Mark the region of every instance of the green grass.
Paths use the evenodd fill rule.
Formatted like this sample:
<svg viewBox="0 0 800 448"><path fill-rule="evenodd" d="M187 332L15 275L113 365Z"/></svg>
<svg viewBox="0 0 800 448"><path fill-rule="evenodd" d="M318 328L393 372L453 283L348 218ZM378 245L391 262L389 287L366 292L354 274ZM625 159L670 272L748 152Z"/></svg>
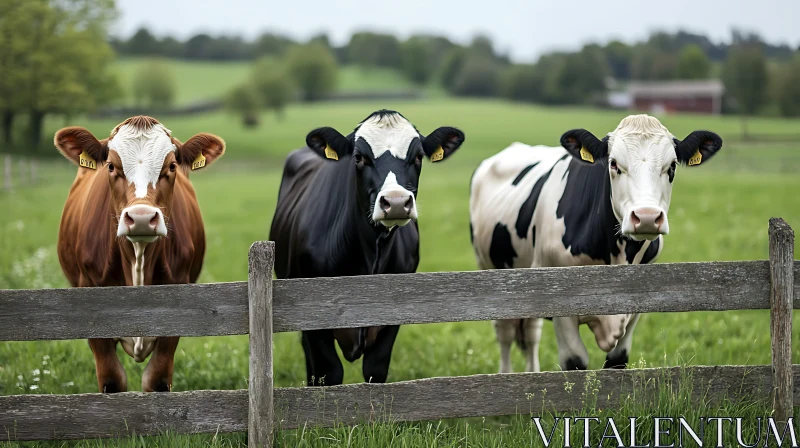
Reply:
<svg viewBox="0 0 800 448"><path fill-rule="evenodd" d="M251 75L252 63L247 61L225 62L189 61L168 59L164 62L170 66L176 80L177 90L175 100L175 105L185 105L200 101L219 99L234 87L243 82ZM413 85L397 70L381 68L362 68L354 66L344 66L339 69L336 90L340 92L364 92L397 91L412 89ZM123 104L133 104L132 89L135 73L151 59L147 58L120 58L113 66L122 90L119 102Z"/></svg>
<svg viewBox="0 0 800 448"><path fill-rule="evenodd" d="M192 176L207 229L208 245L201 282L241 281L247 278L247 250L253 241L266 239L277 195L283 157L292 149L302 145L307 132L316 126L333 125L344 133L376 108L386 107L401 110L424 134L443 124L462 128L468 137L462 149L444 164L425 164L420 185L421 271L459 271L476 269L468 231L468 180L477 163L515 141L555 144L562 131L582 126L600 135L613 129L624 113L575 108L548 108L517 105L497 101L439 100L426 102L322 104L290 107L282 123L267 115L260 129L245 132L235 119L219 114L163 120L182 141L200 131L216 132L228 141L228 153L215 165ZM796 175L800 159L789 146L728 144L706 167L678 169L670 212L671 233L667 238L661 262L767 259L767 219L778 215L800 227L800 179ZM770 360L768 311L650 314L643 317L636 329L632 358L652 367L683 365L768 364ZM0 196L0 288L66 287L55 252L60 214L75 169L60 158L40 165L42 182L36 186L22 185ZM393 354L389 381L497 372L499 353L490 321L402 326ZM346 428L280 432L281 446L337 446L353 436L353 446L507 446L529 442L533 430L524 417L408 424L360 426L352 432ZM93 360L86 341L0 342L0 394L39 393L84 393L96 391ZM245 388L248 371L247 336L183 339L176 354L174 390ZM275 336L275 381L277 386L301 386L305 380L304 362L297 332ZM675 115L662 120L678 136L697 128L713 129L725 137L739 131L737 119ZM246 439L240 435L147 438L147 446L193 446L198 443L237 446ZM552 324L546 321L540 358L543 370L559 369ZM752 120L751 129L773 133L792 133L800 121ZM118 350L128 373L130 390L139 390L143 366ZM590 368L599 368L604 358L587 327L581 333L590 353ZM667 398L650 411L695 412L691 405ZM76 120L102 136L117 122ZM359 362L345 365L345 383L361 382ZM524 358L516 348L511 358L515 371L523 370ZM764 415L762 408L735 408L736 412ZM144 442L133 439L121 441L121 446L143 446ZM800 319L794 318L795 337L799 337ZM800 360L800 345L796 344L792 354ZM50 122L51 131L63 124Z"/></svg>

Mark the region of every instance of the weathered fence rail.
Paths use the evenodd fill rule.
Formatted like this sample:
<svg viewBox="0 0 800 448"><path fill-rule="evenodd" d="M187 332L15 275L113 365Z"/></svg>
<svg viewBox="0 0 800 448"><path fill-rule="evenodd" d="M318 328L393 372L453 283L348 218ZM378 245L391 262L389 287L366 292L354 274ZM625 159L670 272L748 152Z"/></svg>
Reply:
<svg viewBox="0 0 800 448"><path fill-rule="evenodd" d="M284 280L272 280L273 243L255 243L250 252L249 282L195 285L0 291L0 340L71 339L128 335L200 336L250 334L250 378L248 390L178 392L167 394L144 393L0 396L0 440L70 439L155 434L168 429L181 433L249 431L250 446L270 446L274 428L292 429L304 424L329 425L387 418L397 421L499 415L581 408L584 397L564 391L564 382L575 383L578 391L591 374L601 385L598 406L612 406L636 385L667 387L686 380L705 399L772 396L776 417L785 419L793 405L800 405L800 394L792 386L800 377L800 366L791 364L791 311L800 306L800 263L793 261L794 234L782 220L770 220L770 261L529 269ZM731 366L504 374L423 379L385 384L355 384L321 388L273 388L272 332L383 325L600 314L771 309L773 366ZM385 304L385 290L410 299Z"/></svg>

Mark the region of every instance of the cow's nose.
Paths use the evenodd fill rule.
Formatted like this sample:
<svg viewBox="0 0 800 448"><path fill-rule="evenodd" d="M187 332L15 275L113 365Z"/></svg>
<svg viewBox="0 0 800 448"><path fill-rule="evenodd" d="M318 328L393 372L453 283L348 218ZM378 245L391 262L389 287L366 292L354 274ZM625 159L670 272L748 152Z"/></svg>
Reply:
<svg viewBox="0 0 800 448"><path fill-rule="evenodd" d="M631 212L630 219L635 233L644 234L660 234L665 233L662 228L665 221L665 215L663 211L657 208L645 207L635 209Z"/></svg>
<svg viewBox="0 0 800 448"><path fill-rule="evenodd" d="M129 238L144 237L154 239L159 236L166 236L167 231L162 213L158 208L147 205L140 204L125 208L122 212L118 232L118 236L125 236Z"/></svg>
<svg viewBox="0 0 800 448"><path fill-rule="evenodd" d="M379 204L384 215L383 219L409 219L413 206L413 197L410 195L385 195L380 198Z"/></svg>

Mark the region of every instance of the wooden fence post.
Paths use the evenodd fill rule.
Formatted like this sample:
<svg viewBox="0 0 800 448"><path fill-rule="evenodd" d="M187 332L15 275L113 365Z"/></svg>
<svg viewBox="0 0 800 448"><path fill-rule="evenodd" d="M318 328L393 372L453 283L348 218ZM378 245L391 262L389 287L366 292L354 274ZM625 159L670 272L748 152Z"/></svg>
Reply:
<svg viewBox="0 0 800 448"><path fill-rule="evenodd" d="M793 387L792 364L791 360L793 291L794 283L793 276L794 254L794 233L790 226L781 218L771 218L769 222L770 303L771 311L771 336L773 387L773 414L776 421L787 422L793 413Z"/></svg>
<svg viewBox="0 0 800 448"><path fill-rule="evenodd" d="M272 281L272 274L274 262L274 242L260 241L252 245L249 252L248 294L249 298L249 350L250 354L248 395L249 399L248 426L248 448L271 448L272 444L274 415L273 404L273 362Z"/></svg>

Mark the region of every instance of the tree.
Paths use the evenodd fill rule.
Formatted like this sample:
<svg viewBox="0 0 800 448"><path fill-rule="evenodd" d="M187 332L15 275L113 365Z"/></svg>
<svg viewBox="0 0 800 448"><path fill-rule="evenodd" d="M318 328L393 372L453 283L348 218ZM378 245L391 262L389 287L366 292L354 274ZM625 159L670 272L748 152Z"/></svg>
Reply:
<svg viewBox="0 0 800 448"><path fill-rule="evenodd" d="M760 46L752 44L741 44L731 48L723 69L723 79L726 89L735 100L737 109L742 115L742 126L743 136L747 138L746 116L755 114L763 104L766 98L768 79L766 60Z"/></svg>
<svg viewBox="0 0 800 448"><path fill-rule="evenodd" d="M253 45L253 54L257 57L268 55L275 56L285 55L289 47L295 44L292 40L284 36L271 33L264 33L258 37Z"/></svg>
<svg viewBox="0 0 800 448"><path fill-rule="evenodd" d="M290 49L287 57L288 71L302 92L303 100L308 101L316 101L335 89L337 80L338 68L336 61L331 52L326 48L318 44L295 45Z"/></svg>
<svg viewBox="0 0 800 448"><path fill-rule="evenodd" d="M499 93L500 87L500 70L496 63L486 55L483 54L479 55L471 55L465 62L462 69L459 73L455 80L451 90L453 94L461 96L488 97L495 96Z"/></svg>
<svg viewBox="0 0 800 448"><path fill-rule="evenodd" d="M146 27L140 27L128 41L126 45L126 53L132 55L157 55L160 53L159 48L159 43L156 38L152 35Z"/></svg>
<svg viewBox="0 0 800 448"><path fill-rule="evenodd" d="M779 109L782 115L786 117L796 117L800 116L800 53L797 53L791 62L782 67L777 74L777 96Z"/></svg>
<svg viewBox="0 0 800 448"><path fill-rule="evenodd" d="M72 114L90 111L112 100L118 93L117 81L109 69L113 56L113 51L107 41L107 27L115 15L114 2L110 0L63 0L57 1L39 0L11 1L2 7L11 6L11 14L0 15L0 33L10 40L8 47L3 46L5 55L7 47L16 71L9 82L13 88L2 101L9 105L13 113L29 113L29 127L26 142L27 147L37 148L41 140L44 119L47 114Z"/></svg>
<svg viewBox="0 0 800 448"><path fill-rule="evenodd" d="M132 92L137 105L145 105L157 110L163 110L168 108L173 104L176 94L177 86L175 76L171 68L166 62L158 60L152 60L142 65L134 75Z"/></svg>
<svg viewBox="0 0 800 448"><path fill-rule="evenodd" d="M429 50L424 39L416 36L408 39L402 44L403 66L403 70L408 78L414 83L418 85L424 85L431 77L433 69L429 61Z"/></svg>
<svg viewBox="0 0 800 448"><path fill-rule="evenodd" d="M581 104L588 103L596 95L605 92L605 80L608 73L608 69L601 49L596 46L587 46L578 53L569 54L565 57L564 62L556 77L556 87L562 101L571 104Z"/></svg>
<svg viewBox="0 0 800 448"><path fill-rule="evenodd" d="M647 44L648 45L640 45L634 50L631 65L632 79L643 80L670 80L675 78L677 67L677 57L673 54Z"/></svg>
<svg viewBox="0 0 800 448"><path fill-rule="evenodd" d="M252 128L257 127L260 121L259 112L263 104L258 89L251 83L246 83L236 87L229 92L225 99L225 106L228 110L241 116L243 126L247 128Z"/></svg>
<svg viewBox="0 0 800 448"><path fill-rule="evenodd" d="M676 71L676 75L678 79L707 79L709 76L711 65L710 61L701 47L695 44L691 44L684 47L679 54Z"/></svg>
<svg viewBox="0 0 800 448"><path fill-rule="evenodd" d="M456 79L461 71L468 57L468 51L462 47L453 47L447 54L442 64L440 76L440 81L442 85L446 90L451 91L455 83Z"/></svg>
<svg viewBox="0 0 800 448"><path fill-rule="evenodd" d="M370 67L401 68L403 61L400 45L396 37L392 35L367 32L359 32L353 34L347 48L347 58L349 62L357 64L363 67Z"/></svg>
<svg viewBox="0 0 800 448"><path fill-rule="evenodd" d="M540 74L536 65L525 65L521 64L511 66L504 74L501 86L501 92L502 96L508 99L516 101L537 102L543 99L544 81Z"/></svg>
<svg viewBox="0 0 800 448"><path fill-rule="evenodd" d="M612 76L616 79L623 80L627 80L631 78L631 63L633 56L633 51L631 47L626 44L619 41L612 41L605 46L605 56Z"/></svg>
<svg viewBox="0 0 800 448"><path fill-rule="evenodd" d="M267 109L275 112L278 118L282 118L285 107L293 98L295 94L295 87L285 67L276 64L271 60L266 58L259 61L255 64L252 79L253 86L258 92L263 107Z"/></svg>

